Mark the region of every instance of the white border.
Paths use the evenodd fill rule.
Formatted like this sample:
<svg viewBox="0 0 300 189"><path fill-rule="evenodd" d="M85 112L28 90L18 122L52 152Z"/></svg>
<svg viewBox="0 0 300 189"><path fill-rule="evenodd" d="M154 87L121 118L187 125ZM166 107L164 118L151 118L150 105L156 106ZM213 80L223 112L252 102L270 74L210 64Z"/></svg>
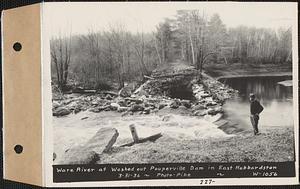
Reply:
<svg viewBox="0 0 300 189"><path fill-rule="evenodd" d="M41 28L42 36L42 51L43 55L42 62L42 88L41 86L42 92L42 114L43 136L43 154L44 152L43 161L44 176L43 185L46 186L50 186L52 182L52 178L53 150L53 140L52 133L53 135L52 124L52 101L51 78L51 68L50 45L50 37L47 23L43 22L46 20L44 18L47 11L45 4L47 3L41 3L41 11L42 13L41 18L42 30Z"/></svg>
<svg viewBox="0 0 300 189"><path fill-rule="evenodd" d="M73 187L118 186L200 186L200 182L201 178L197 179L166 179L144 180L122 181L110 181L88 182L57 183L53 183L52 166L53 139L52 120L51 90L50 53L50 45L49 40L48 25L42 21L42 34L43 38L42 42L43 46L42 70L43 80L42 78L43 109L44 152L45 154L44 160L45 182L45 186L56 187ZM298 125L299 121L298 108L299 104L298 103L298 21L297 2L276 2L286 5L293 5L295 9L293 13L292 13L295 19L292 30L293 40L293 97L294 119L295 145L295 154L296 158L295 165L296 177L288 178L279 178L277 177L269 178L212 178L216 182L209 186L232 185L291 185L299 183L299 168L298 164L299 160L299 130ZM47 3L42 3L43 14L47 14ZM224 2L213 2L216 4L224 4ZM61 3L61 6L66 6L66 3ZM225 2L228 3L242 3L240 2ZM185 2L171 2L173 3L187 3ZM200 3L209 3L207 2L197 2ZM256 2L247 2L252 4ZM154 2L158 4L162 2ZM166 3L171 3L169 2L163 2Z"/></svg>

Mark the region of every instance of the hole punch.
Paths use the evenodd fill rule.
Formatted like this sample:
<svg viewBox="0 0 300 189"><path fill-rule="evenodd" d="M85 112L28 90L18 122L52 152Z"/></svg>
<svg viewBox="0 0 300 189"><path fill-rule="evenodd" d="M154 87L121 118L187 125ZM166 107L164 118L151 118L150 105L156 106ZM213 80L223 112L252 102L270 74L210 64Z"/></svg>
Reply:
<svg viewBox="0 0 300 189"><path fill-rule="evenodd" d="M20 51L22 49L22 45L18 42L15 42L13 46L13 49L16 51Z"/></svg>
<svg viewBox="0 0 300 189"><path fill-rule="evenodd" d="M17 154L21 154L23 151L23 146L21 145L16 145L14 148L14 149Z"/></svg>

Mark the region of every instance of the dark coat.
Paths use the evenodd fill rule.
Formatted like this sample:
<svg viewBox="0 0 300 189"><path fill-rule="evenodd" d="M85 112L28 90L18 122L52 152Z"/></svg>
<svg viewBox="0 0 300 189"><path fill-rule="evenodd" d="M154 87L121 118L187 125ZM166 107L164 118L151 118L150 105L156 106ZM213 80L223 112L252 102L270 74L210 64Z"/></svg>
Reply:
<svg viewBox="0 0 300 189"><path fill-rule="evenodd" d="M254 101L250 103L250 113L254 115L255 114L260 114L263 110L264 109L260 103L256 100L254 100Z"/></svg>

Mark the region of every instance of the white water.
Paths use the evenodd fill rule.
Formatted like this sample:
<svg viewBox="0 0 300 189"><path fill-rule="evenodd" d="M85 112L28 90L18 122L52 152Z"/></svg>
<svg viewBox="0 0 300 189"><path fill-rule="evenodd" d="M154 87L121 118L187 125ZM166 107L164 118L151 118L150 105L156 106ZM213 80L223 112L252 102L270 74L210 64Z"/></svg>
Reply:
<svg viewBox="0 0 300 189"><path fill-rule="evenodd" d="M148 137L152 135L160 133L164 136L168 136L177 140L188 140L201 139L211 137L216 138L232 136L226 134L215 125L205 120L195 117L176 115L166 115L170 119L163 121L164 116L154 115L136 115L121 117L121 114L114 112L108 112L94 113L86 111L75 114L77 115L72 114L65 117L53 117L54 141L54 151L58 157L66 150L73 146L85 144L101 127L112 127L117 129L119 133L115 146L122 145L133 141L129 127L130 124L134 124L136 128L138 136L142 138ZM87 118L83 120L82 118Z"/></svg>

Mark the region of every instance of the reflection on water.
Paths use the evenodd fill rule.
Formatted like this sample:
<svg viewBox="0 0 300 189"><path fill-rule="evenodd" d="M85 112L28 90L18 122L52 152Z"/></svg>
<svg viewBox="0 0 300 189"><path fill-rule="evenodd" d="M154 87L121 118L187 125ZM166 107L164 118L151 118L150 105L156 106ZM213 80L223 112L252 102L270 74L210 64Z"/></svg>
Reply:
<svg viewBox="0 0 300 189"><path fill-rule="evenodd" d="M238 78L232 78L219 80L222 82L239 91L240 95L236 99L228 100L224 106L224 109L228 118L246 127L252 127L249 118L250 110L249 101L249 97L248 99L250 93L255 93L258 99L264 107L264 111L261 113L260 120L260 126L288 126L293 125L292 91L292 87L286 87L278 84L278 82L286 80L290 80L293 78L291 76L287 76L281 77L275 76L277 77L260 77Z"/></svg>

